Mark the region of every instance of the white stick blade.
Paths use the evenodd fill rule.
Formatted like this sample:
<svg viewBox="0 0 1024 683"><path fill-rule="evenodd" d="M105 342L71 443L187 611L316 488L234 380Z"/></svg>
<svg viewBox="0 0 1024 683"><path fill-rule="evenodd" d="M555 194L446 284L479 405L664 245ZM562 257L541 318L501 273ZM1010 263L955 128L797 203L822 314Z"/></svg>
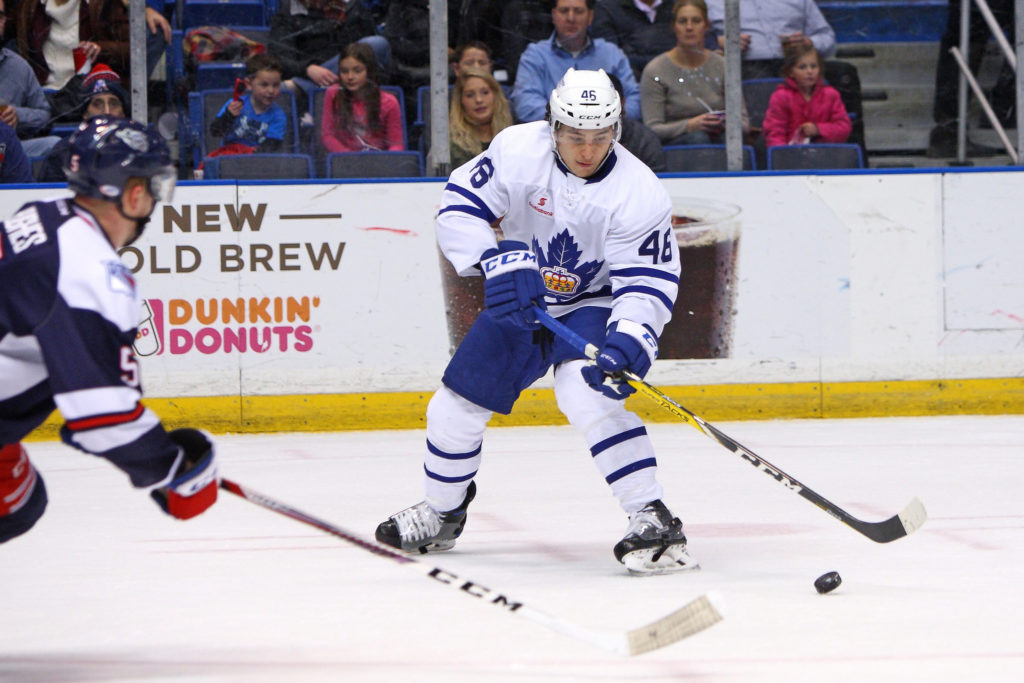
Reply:
<svg viewBox="0 0 1024 683"><path fill-rule="evenodd" d="M627 637L630 655L635 655L661 648L693 635L710 627L724 618L720 608L721 598L712 592L701 596L672 613L648 625L629 631Z"/></svg>
<svg viewBox="0 0 1024 683"><path fill-rule="evenodd" d="M923 503L916 497L899 513L899 517L908 535L921 527L927 519L927 513Z"/></svg>

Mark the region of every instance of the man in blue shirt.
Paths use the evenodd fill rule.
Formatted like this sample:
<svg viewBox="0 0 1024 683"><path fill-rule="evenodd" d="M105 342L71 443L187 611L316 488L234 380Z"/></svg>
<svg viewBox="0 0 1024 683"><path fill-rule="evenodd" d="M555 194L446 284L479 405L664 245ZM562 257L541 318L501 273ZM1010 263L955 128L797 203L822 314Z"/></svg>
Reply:
<svg viewBox="0 0 1024 683"><path fill-rule="evenodd" d="M810 43L824 60L831 57L835 51L836 44L835 33L813 0L740 0L740 43L742 54L743 79L781 76L780 71L786 45L793 43ZM712 28L717 34L720 46L724 47L724 0L707 0L708 17Z"/></svg>
<svg viewBox="0 0 1024 683"><path fill-rule="evenodd" d="M626 98L626 117L641 119L639 90L627 56L619 47L600 38L592 38L587 31L594 18L594 0L555 0L552 11L552 18L555 30L551 37L528 45L519 62L512 98L514 114L519 123L543 120L547 103L551 92L568 69L587 70L603 69L619 78L623 85Z"/></svg>
<svg viewBox="0 0 1024 683"><path fill-rule="evenodd" d="M32 183L31 165L21 146L14 129L5 123L0 122L0 183Z"/></svg>

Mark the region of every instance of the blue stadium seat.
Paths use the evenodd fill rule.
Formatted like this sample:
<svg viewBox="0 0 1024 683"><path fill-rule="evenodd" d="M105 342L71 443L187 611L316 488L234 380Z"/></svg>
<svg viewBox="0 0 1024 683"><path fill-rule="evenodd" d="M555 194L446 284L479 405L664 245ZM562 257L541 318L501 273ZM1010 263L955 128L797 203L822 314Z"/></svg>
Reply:
<svg viewBox="0 0 1024 683"><path fill-rule="evenodd" d="M728 166L726 145L678 145L664 146L667 172L721 172L728 171ZM743 145L743 170L756 170L754 147L748 145Z"/></svg>
<svg viewBox="0 0 1024 683"><path fill-rule="evenodd" d="M307 179L315 177L311 157L303 154L250 154L246 155L228 155L204 159L205 177L209 179L235 179L244 180L281 179Z"/></svg>
<svg viewBox="0 0 1024 683"><path fill-rule="evenodd" d="M245 62L206 62L198 65L195 80L195 90L200 91L218 89L233 89L236 79L245 77Z"/></svg>
<svg viewBox="0 0 1024 683"><path fill-rule="evenodd" d="M761 129L770 98L779 84L783 82L783 78L763 78L759 79L749 79L742 82L742 94L749 118L749 125L753 128Z"/></svg>
<svg viewBox="0 0 1024 683"><path fill-rule="evenodd" d="M325 178L375 178L398 177L419 177L423 175L424 160L419 151L371 151L367 152L334 153L327 156Z"/></svg>
<svg viewBox="0 0 1024 683"><path fill-rule="evenodd" d="M205 25L226 26L234 25L265 26L267 17L263 2L258 0L185 0L182 17L182 27L186 30L192 27Z"/></svg>
<svg viewBox="0 0 1024 683"><path fill-rule="evenodd" d="M840 169L856 169L864 167L862 151L859 145L851 143L815 143L817 144L772 146L767 149L767 169L772 170L817 170Z"/></svg>

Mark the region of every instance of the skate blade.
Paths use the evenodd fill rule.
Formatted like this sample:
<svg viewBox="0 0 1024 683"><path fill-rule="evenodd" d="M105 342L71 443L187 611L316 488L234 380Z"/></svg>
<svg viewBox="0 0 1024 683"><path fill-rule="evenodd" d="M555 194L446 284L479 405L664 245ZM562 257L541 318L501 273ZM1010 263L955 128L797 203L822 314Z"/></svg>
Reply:
<svg viewBox="0 0 1024 683"><path fill-rule="evenodd" d="M656 562L652 559L659 548L649 548L628 553L621 560L631 575L646 576L697 570L701 567L698 562L684 549L667 549Z"/></svg>
<svg viewBox="0 0 1024 683"><path fill-rule="evenodd" d="M403 548L403 551L411 553L425 554L439 552L444 552L452 549L455 545L455 541L436 542L419 546L411 546L407 548Z"/></svg>

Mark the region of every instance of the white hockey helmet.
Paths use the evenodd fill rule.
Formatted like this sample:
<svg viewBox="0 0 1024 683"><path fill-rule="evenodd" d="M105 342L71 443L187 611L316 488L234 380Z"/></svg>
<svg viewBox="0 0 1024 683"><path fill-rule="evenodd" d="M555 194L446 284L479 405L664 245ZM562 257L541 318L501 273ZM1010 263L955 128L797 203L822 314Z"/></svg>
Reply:
<svg viewBox="0 0 1024 683"><path fill-rule="evenodd" d="M604 70L577 70L571 67L563 76L552 92L549 101L551 130L554 134L558 124L578 129L594 130L615 126L615 139L618 140L621 133L621 120L622 110L620 98L611 81Z"/></svg>

